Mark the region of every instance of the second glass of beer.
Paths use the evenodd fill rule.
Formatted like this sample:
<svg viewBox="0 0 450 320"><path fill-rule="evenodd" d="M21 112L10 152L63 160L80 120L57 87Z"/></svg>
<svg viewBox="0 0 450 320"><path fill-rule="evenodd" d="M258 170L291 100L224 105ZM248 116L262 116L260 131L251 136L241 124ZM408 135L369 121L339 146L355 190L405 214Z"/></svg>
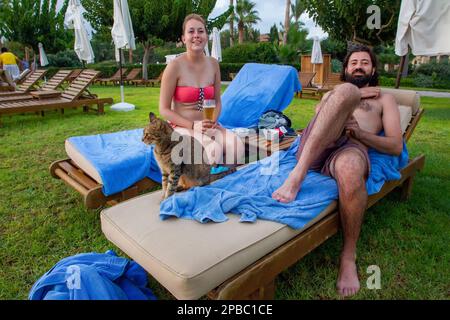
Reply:
<svg viewBox="0 0 450 320"><path fill-rule="evenodd" d="M214 121L215 105L215 100L210 100L206 99L203 103L203 119L208 120Z"/></svg>

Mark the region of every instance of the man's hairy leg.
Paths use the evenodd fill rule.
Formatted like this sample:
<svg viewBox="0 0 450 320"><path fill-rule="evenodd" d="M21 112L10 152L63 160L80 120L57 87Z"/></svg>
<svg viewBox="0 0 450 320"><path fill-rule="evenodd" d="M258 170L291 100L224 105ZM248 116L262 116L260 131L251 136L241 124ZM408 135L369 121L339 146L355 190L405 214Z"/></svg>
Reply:
<svg viewBox="0 0 450 320"><path fill-rule="evenodd" d="M343 246L340 258L340 267L337 282L337 288L338 294L344 297L356 294L360 288L356 264L356 247L360 232L364 214L367 206L367 194L364 177L367 171L367 165L364 156L356 149L351 148L342 152L336 159L332 168L332 173L338 183L339 195L339 207L340 217L343 233Z"/></svg>
<svg viewBox="0 0 450 320"><path fill-rule="evenodd" d="M303 180L311 164L324 150L329 145L338 139L342 132L346 121L352 114L354 110L360 101L360 92L358 88L351 84L347 83L338 86L334 89L323 103L321 107L306 143L305 143L297 164L283 184L280 188L273 192L272 197L276 200L285 203L293 201L300 189Z"/></svg>

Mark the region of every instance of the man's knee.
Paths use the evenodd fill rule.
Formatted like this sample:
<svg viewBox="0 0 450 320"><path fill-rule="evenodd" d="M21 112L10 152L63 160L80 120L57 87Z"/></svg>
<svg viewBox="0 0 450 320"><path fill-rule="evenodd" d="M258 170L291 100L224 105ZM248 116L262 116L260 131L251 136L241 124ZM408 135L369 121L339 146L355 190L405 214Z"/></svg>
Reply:
<svg viewBox="0 0 450 320"><path fill-rule="evenodd" d="M338 182L339 187L344 189L348 192L355 192L364 188L365 184L365 178L367 169L367 165L364 160L362 156L357 153L357 151L349 151L344 153L343 153L337 157L334 163L334 176Z"/></svg>
<svg viewBox="0 0 450 320"><path fill-rule="evenodd" d="M352 109L352 110L357 106L361 99L361 94L359 88L354 85L350 83L343 83L345 84L341 84L334 87L334 95L338 97L339 99L339 104L343 107L347 107Z"/></svg>

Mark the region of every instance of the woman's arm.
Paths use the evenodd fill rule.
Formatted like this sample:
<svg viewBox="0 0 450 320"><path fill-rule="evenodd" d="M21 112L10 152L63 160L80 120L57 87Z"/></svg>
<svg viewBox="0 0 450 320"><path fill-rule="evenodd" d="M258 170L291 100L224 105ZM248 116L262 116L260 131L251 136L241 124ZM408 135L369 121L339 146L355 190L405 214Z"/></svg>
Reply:
<svg viewBox="0 0 450 320"><path fill-rule="evenodd" d="M167 65L162 76L160 93L159 110L161 116L167 120L178 126L186 128L192 129L194 122L187 119L174 112L171 108L172 101L177 83L178 79L178 65L179 61L174 60Z"/></svg>

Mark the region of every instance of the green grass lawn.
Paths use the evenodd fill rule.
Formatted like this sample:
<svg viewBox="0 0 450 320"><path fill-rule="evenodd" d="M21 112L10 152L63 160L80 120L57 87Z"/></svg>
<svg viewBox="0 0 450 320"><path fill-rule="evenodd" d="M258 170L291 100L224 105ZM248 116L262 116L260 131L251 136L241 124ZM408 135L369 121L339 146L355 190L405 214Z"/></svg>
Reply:
<svg viewBox="0 0 450 320"><path fill-rule="evenodd" d="M59 260L82 252L103 252L112 248L121 255L126 256L106 239L101 232L99 214L100 210L87 210L83 207L80 195L62 182L51 177L48 168L52 161L65 158L64 141L71 136L111 132L142 127L146 124L149 111L158 111L159 88L125 87L126 101L137 105L137 111L126 113L111 112L107 106L105 115L86 114L79 110L66 110L64 116L57 112L47 112L44 117L33 114L2 117L3 126L0 131L0 299L25 299L33 283ZM392 194L367 211L358 248L358 264L362 288L355 298L364 299L450 299L450 245L450 203L448 199L450 192L450 99L436 98L422 98L422 105L426 111L409 143L410 155L426 154L426 167L416 178L411 199L406 202L398 202L398 194ZM276 299L336 299L335 286L341 241L340 233L327 241L304 259L281 274L277 281ZM315 101L295 98L285 112L292 120L295 127L304 127L313 114ZM366 271L369 265L378 265L381 270L381 290L370 290L365 287L369 275ZM91 90L103 97L112 97L119 101L119 87L95 87ZM159 299L172 299L171 295L154 280L150 278L150 286Z"/></svg>

